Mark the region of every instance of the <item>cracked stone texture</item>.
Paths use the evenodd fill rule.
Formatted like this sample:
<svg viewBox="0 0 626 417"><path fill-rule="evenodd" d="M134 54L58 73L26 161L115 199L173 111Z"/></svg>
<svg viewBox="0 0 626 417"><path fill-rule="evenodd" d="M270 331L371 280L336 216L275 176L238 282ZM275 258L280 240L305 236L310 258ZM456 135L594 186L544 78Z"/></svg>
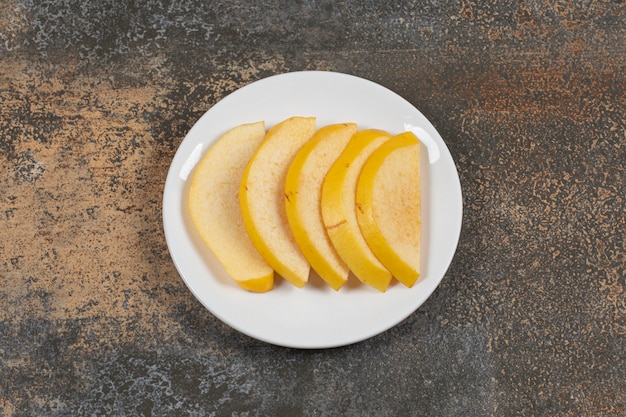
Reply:
<svg viewBox="0 0 626 417"><path fill-rule="evenodd" d="M626 170L626 6L623 1L543 2L528 0L502 5L461 0L452 2L298 1L93 2L0 0L0 397L0 416L132 415L207 416L626 416ZM398 92L423 112L442 134L457 164L464 195L464 225L456 257L437 291L420 309L395 328L360 344L330 350L300 351L271 346L237 333L208 313L187 290L170 260L161 225L161 200L165 177L176 148L195 121L223 96L255 80L278 73L308 69L340 71L370 79Z"/></svg>

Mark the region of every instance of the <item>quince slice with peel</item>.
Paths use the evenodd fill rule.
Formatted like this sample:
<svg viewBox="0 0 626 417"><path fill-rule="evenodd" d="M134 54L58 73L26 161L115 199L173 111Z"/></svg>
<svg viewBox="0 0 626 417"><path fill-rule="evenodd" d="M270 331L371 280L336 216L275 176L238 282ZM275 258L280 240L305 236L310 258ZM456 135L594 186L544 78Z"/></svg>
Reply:
<svg viewBox="0 0 626 417"><path fill-rule="evenodd" d="M233 280L244 289L254 292L266 292L273 288L274 272L270 265L263 259L253 245L245 229L239 205L238 192L241 177L248 161L265 136L264 122L259 122L237 126L226 133L212 145L196 166L190 185L188 203L192 221L201 238L213 253Z"/></svg>
<svg viewBox="0 0 626 417"><path fill-rule="evenodd" d="M364 237L372 251L385 267L401 282L408 287L412 287L418 279L420 274L421 200L419 168L420 144L418 139L412 132L406 132L392 138L375 150L365 163L358 179L356 195L357 219Z"/></svg>
<svg viewBox="0 0 626 417"><path fill-rule="evenodd" d="M386 290L392 278L392 274L376 257L371 251L360 230L356 216L355 203L357 180L363 165L370 155L382 144L390 139L391 135L385 131L371 129L356 132L342 153L330 169L325 178L322 189L321 209L323 221L328 234L337 252L357 278L364 283L382 292Z"/></svg>
<svg viewBox="0 0 626 417"><path fill-rule="evenodd" d="M303 287L308 280L310 265L298 247L288 222L284 199L285 181L289 167L298 150L312 137L316 129L316 119L312 117L291 117L270 128L263 141L249 161L243 173L239 190L240 206L245 227L255 247L267 262L278 274L297 287Z"/></svg>
<svg viewBox="0 0 626 417"><path fill-rule="evenodd" d="M358 127L353 123L330 125L320 128L311 139L300 150L296 155L287 174L285 188L285 203L288 220L296 240L302 252L318 275L336 291L347 282L349 269L336 252L325 229L320 209L322 192L322 185L327 172L342 152Z"/></svg>

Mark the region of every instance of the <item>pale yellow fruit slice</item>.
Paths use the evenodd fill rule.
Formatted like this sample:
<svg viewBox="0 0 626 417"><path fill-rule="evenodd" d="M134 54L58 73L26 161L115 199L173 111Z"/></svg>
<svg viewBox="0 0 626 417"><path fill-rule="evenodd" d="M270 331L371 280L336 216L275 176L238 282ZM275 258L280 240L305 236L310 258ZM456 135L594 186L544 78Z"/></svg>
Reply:
<svg viewBox="0 0 626 417"><path fill-rule="evenodd" d="M356 196L357 218L364 237L372 251L394 277L408 287L412 287L418 279L420 274L421 203L420 176L419 170L420 148L419 141L413 133L405 132L389 140L372 153L364 165L358 180Z"/></svg>
<svg viewBox="0 0 626 417"><path fill-rule="evenodd" d="M323 183L322 192L321 208L324 225L336 251L356 277L366 284L382 292L386 290L392 278L391 274L373 254L362 235L356 218L355 203L356 187L359 174L363 165L372 152L391 137L388 133L378 130L364 130L355 133L345 149L330 169Z"/></svg>
<svg viewBox="0 0 626 417"><path fill-rule="evenodd" d="M298 247L288 222L284 199L285 182L288 169L298 150L312 137L316 129L316 119L311 117L292 117L272 127L267 133L264 140L252 157L244 170L239 191L241 209L245 227L254 245L266 261L284 278L297 287L303 287L308 280L310 265Z"/></svg>
<svg viewBox="0 0 626 417"><path fill-rule="evenodd" d="M274 271L254 247L244 227L239 204L238 194L241 177L248 161L263 140L266 132L263 122L237 126L224 134L207 152L196 166L190 185L188 202L192 221L200 236L227 272L240 287L253 292L264 292L273 289Z"/></svg>
<svg viewBox="0 0 626 417"><path fill-rule="evenodd" d="M325 230L320 209L322 189L322 185L327 172L347 145L357 128L356 124L348 123L325 126L319 129L312 138L300 150L296 155L287 174L285 188L285 203L288 220L296 241L311 266L333 289L338 290L348 279L349 269L336 252Z"/></svg>

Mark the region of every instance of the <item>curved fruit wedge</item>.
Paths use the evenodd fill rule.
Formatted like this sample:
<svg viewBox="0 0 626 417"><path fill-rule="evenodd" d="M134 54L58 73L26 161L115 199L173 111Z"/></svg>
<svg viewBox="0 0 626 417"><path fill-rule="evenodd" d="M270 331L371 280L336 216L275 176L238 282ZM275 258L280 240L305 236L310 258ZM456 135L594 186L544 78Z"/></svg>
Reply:
<svg viewBox="0 0 626 417"><path fill-rule="evenodd" d="M248 161L265 136L265 128L263 122L238 126L227 132L210 148L197 165L191 181L188 200L191 219L202 239L235 282L244 289L255 292L264 292L273 289L274 271L261 256L253 245L245 229L239 206L238 191L241 177Z"/></svg>
<svg viewBox="0 0 626 417"><path fill-rule="evenodd" d="M323 183L321 206L323 221L328 234L337 252L358 279L383 293L391 282L392 275L373 254L362 235L357 221L355 207L355 199L357 180L363 165L372 152L391 137L388 133L378 130L365 130L355 133L345 149L330 169Z"/></svg>
<svg viewBox="0 0 626 417"><path fill-rule="evenodd" d="M420 265L421 209L421 199L419 170L420 148L419 141L413 133L406 132L391 139L376 150L365 163L358 180L356 196L357 218L364 237L372 251L382 263L401 282L408 287L412 287L419 277Z"/></svg>
<svg viewBox="0 0 626 417"><path fill-rule="evenodd" d="M272 127L267 133L264 140L247 164L242 177L239 191L240 205L245 227L254 245L266 261L284 278L297 287L303 287L308 280L310 265L298 247L288 222L284 200L285 181L288 169L297 152L315 133L316 125L316 118L292 117Z"/></svg>
<svg viewBox="0 0 626 417"><path fill-rule="evenodd" d="M347 266L336 252L325 230L320 210L322 189L322 185L327 172L342 152L357 129L356 124L348 123L325 126L318 130L309 142L305 144L296 155L287 174L285 188L285 204L288 220L296 241L311 266L333 289L337 290L347 281L349 270Z"/></svg>

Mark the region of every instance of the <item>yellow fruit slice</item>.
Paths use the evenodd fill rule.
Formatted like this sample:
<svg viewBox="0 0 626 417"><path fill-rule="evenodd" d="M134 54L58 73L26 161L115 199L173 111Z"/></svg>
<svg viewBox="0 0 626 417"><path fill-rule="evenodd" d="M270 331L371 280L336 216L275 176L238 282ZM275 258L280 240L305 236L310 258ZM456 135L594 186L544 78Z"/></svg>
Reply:
<svg viewBox="0 0 626 417"><path fill-rule="evenodd" d="M356 195L357 219L364 237L372 251L387 269L401 282L411 288L420 276L421 198L419 168L420 150L419 141L413 133L406 132L392 138L374 151L364 165L358 180Z"/></svg>
<svg viewBox="0 0 626 417"><path fill-rule="evenodd" d="M310 265L298 247L288 222L284 199L285 182L288 169L298 150L312 137L316 129L316 119L311 117L292 117L272 127L267 133L264 140L252 157L244 170L239 190L240 204L244 224L253 244L266 261L284 278L297 287L303 287L308 280Z"/></svg>
<svg viewBox="0 0 626 417"><path fill-rule="evenodd" d="M357 128L356 124L348 123L325 126L319 129L309 142L305 144L296 155L287 173L285 188L285 204L288 220L296 241L311 266L333 289L338 290L348 279L349 269L336 252L325 230L320 210L322 190L322 185L327 172L347 145Z"/></svg>
<svg viewBox="0 0 626 417"><path fill-rule="evenodd" d="M245 229L239 206L238 192L241 177L247 162L263 140L265 133L264 122L257 122L238 126L227 132L210 148L197 165L190 184L188 204L192 221L202 239L235 282L244 289L255 292L264 292L273 289L274 271L255 249Z"/></svg>
<svg viewBox="0 0 626 417"><path fill-rule="evenodd" d="M337 252L357 278L366 284L382 292L386 290L392 278L391 274L373 254L362 235L356 218L355 203L356 187L359 174L363 165L372 152L391 137L388 133L374 129L360 131L355 133L345 149L330 169L323 183L321 206L323 221L328 234Z"/></svg>

